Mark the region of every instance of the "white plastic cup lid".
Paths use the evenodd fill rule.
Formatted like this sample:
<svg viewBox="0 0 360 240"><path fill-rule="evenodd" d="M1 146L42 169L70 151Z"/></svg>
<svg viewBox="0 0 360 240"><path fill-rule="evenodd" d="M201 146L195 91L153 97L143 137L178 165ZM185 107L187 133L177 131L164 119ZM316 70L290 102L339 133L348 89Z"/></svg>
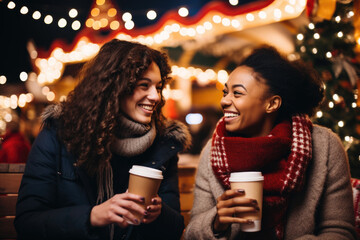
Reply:
<svg viewBox="0 0 360 240"><path fill-rule="evenodd" d="M163 179L162 172L161 170L155 169L153 168L136 165L133 165L131 169L130 168L129 173L140 176L156 179Z"/></svg>
<svg viewBox="0 0 360 240"><path fill-rule="evenodd" d="M230 174L229 182L241 182L258 181L263 181L264 179L261 172L250 171L248 172L235 172Z"/></svg>

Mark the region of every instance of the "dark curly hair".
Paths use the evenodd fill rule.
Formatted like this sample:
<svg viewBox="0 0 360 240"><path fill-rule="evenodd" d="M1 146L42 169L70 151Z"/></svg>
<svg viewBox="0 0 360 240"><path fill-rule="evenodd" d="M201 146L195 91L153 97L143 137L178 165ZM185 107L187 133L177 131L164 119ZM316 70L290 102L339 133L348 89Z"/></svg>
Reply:
<svg viewBox="0 0 360 240"><path fill-rule="evenodd" d="M62 114L60 118L61 129L59 135L69 151L76 156L78 166L82 165L90 175L103 172L108 165L112 155L110 148L111 143L114 138L114 133L118 124L119 115L123 114L120 109L120 103L127 96L133 93L136 81L142 76L152 62L156 63L160 69L162 88L168 83L170 70L165 54L138 43L131 42L114 39L108 42L102 46L98 54L91 60L84 65L80 75L80 82L73 91L69 93L66 102L62 102ZM161 114L161 109L164 105L165 101L161 93L161 99L152 116L159 134L164 128L165 117Z"/></svg>
<svg viewBox="0 0 360 240"><path fill-rule="evenodd" d="M291 62L283 56L273 47L265 45L253 50L253 51L248 57L244 59L240 65L244 65L252 68L255 74L255 78L263 79L269 87L272 94L279 95L282 99L282 103L279 110L278 121L285 119L289 119L293 114L306 114L310 116L314 114L315 110L320 104L324 97L324 85L315 70L300 60Z"/></svg>

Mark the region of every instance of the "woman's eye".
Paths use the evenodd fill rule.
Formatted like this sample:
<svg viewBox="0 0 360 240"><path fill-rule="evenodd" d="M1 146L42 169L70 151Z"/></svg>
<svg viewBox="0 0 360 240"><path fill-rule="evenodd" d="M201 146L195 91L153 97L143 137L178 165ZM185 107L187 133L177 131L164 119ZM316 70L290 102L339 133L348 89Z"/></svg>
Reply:
<svg viewBox="0 0 360 240"><path fill-rule="evenodd" d="M227 90L223 90L222 93L223 91L223 96L226 96L228 94Z"/></svg>
<svg viewBox="0 0 360 240"><path fill-rule="evenodd" d="M241 92L236 91L235 90L234 95L243 95Z"/></svg>
<svg viewBox="0 0 360 240"><path fill-rule="evenodd" d="M148 83L141 83L137 86L146 87L147 88L148 87Z"/></svg>

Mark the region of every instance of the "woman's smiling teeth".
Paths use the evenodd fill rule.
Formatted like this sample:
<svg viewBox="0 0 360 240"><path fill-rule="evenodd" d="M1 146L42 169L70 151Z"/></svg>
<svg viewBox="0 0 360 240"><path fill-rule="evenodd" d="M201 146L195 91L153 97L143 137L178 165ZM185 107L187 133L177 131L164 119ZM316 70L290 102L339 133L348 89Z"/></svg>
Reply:
<svg viewBox="0 0 360 240"><path fill-rule="evenodd" d="M140 104L139 106L146 110L151 111L154 109L154 105L148 105Z"/></svg>
<svg viewBox="0 0 360 240"><path fill-rule="evenodd" d="M226 118L230 118L240 116L238 115L240 114L236 113L225 112L224 115Z"/></svg>

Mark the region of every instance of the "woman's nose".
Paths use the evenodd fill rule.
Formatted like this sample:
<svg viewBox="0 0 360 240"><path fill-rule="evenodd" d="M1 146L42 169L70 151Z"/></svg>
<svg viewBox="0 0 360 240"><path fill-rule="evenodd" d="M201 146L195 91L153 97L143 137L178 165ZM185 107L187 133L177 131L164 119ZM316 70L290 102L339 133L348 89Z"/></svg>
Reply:
<svg viewBox="0 0 360 240"><path fill-rule="evenodd" d="M220 102L220 103L222 107L231 105L231 101L229 97L228 98L228 94L227 96L223 96Z"/></svg>
<svg viewBox="0 0 360 240"><path fill-rule="evenodd" d="M150 90L149 94L148 95L148 99L156 102L160 101L160 94L159 90L155 87L151 87Z"/></svg>

